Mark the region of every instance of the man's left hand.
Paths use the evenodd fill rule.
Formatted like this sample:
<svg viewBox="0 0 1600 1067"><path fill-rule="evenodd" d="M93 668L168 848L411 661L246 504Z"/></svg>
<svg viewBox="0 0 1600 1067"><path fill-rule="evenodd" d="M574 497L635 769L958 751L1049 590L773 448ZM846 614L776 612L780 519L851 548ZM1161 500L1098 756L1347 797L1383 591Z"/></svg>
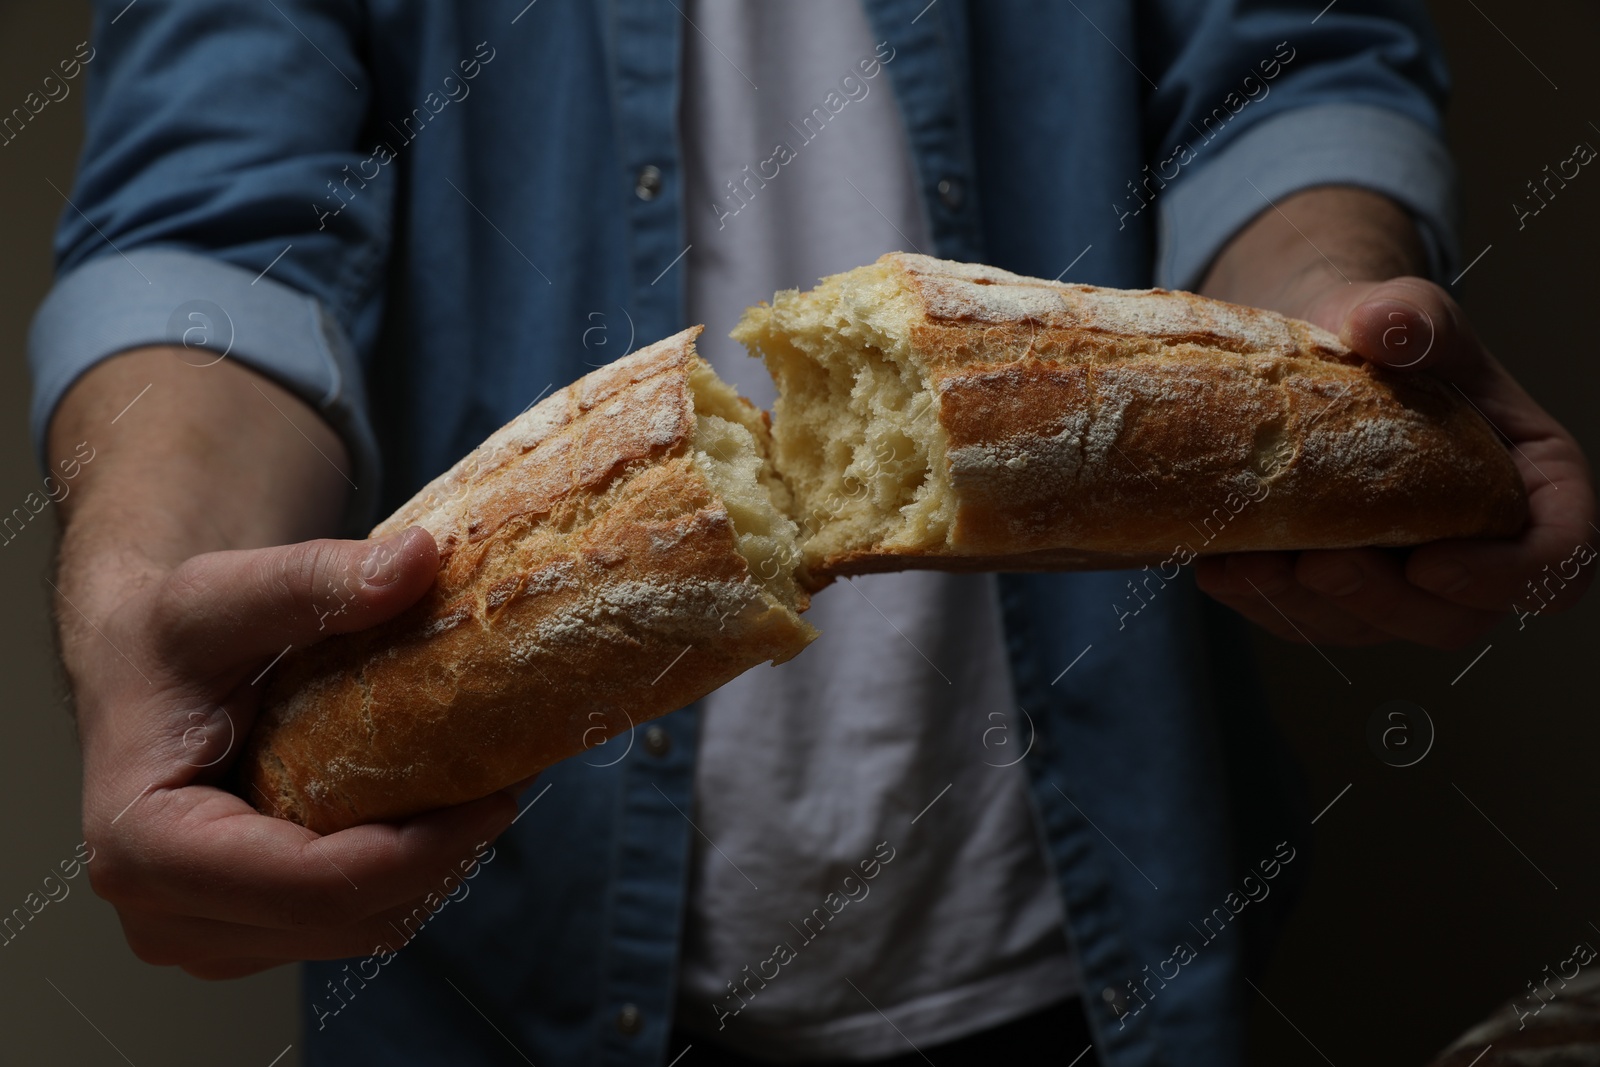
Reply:
<svg viewBox="0 0 1600 1067"><path fill-rule="evenodd" d="M1203 590L1278 636L1288 640L1353 646L1400 639L1441 648L1458 648L1481 636L1509 612L1560 611L1575 604L1590 580L1597 536L1595 496L1587 463L1575 439L1523 390L1478 340L1457 303L1440 286L1413 276L1381 281L1334 282L1306 301L1301 316L1335 333L1361 357L1404 373L1432 373L1458 389L1500 433L1527 488L1531 521L1514 540L1445 540L1406 550L1377 548L1230 554L1196 561L1197 582Z"/></svg>

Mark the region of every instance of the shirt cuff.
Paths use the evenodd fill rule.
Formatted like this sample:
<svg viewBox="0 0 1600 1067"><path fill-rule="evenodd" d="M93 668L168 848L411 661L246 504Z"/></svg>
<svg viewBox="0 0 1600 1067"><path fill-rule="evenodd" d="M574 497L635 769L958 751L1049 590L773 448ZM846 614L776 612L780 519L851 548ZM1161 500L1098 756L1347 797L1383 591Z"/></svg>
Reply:
<svg viewBox="0 0 1600 1067"><path fill-rule="evenodd" d="M1182 182L1175 183L1158 202L1156 284L1169 289L1192 289L1199 285L1208 266L1232 236L1272 203L1298 191L1322 185L1353 185L1384 194L1412 212L1428 251L1431 276L1437 281L1447 277L1459 262L1455 170L1444 142L1430 128L1401 113L1375 106L1338 104L1298 108L1271 116L1252 127Z"/></svg>
<svg viewBox="0 0 1600 1067"><path fill-rule="evenodd" d="M34 385L30 416L32 439L41 462L47 464L46 432L57 405L71 385L92 366L123 351L155 344L187 347L184 357L199 373L224 358L234 360L276 381L315 408L342 437L354 465L352 494L345 515L345 533L363 537L375 504L379 483L378 450L366 409L360 368L344 330L315 297L209 256L172 249L140 249L97 258L60 277L36 314L27 340Z"/></svg>

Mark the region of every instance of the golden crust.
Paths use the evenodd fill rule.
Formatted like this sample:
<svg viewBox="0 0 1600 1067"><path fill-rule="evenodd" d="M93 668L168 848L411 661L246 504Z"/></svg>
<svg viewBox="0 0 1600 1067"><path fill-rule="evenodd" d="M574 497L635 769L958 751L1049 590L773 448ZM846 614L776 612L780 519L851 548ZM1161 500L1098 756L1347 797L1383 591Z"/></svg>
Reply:
<svg viewBox="0 0 1600 1067"><path fill-rule="evenodd" d="M695 329L676 335L573 383L504 427L372 531L375 538L421 524L440 545L441 563L434 589L404 615L371 630L335 637L285 659L273 677L242 771L247 799L324 834L363 822L398 818L487 795L651 718L690 703L759 662L788 660L815 636L815 631L763 590L738 552L728 511L691 459L695 404L689 384ZM592 758L602 763L616 758L610 748Z"/></svg>
<svg viewBox="0 0 1600 1067"><path fill-rule="evenodd" d="M862 270L881 283L886 263L909 305L905 351L938 413L937 471L951 497L950 522L917 541L887 529L877 544L808 556L800 573L812 590L842 575L920 567L959 570L1094 569L1174 562L1226 551L1412 544L1447 537L1513 535L1527 519L1523 483L1490 427L1458 396L1430 376L1394 374L1366 364L1320 328L1277 315L1159 289L1137 293L1033 280L989 268L895 253ZM816 635L797 615L750 572L726 505L695 460L695 327L584 377L506 425L372 531L379 538L418 524L432 532L442 555L435 586L416 606L387 624L289 655L275 672L240 773L249 800L322 833L478 798L700 697L757 663L790 659ZM746 323L769 321L775 309L759 308ZM815 531L818 515L791 516Z"/></svg>
<svg viewBox="0 0 1600 1067"><path fill-rule="evenodd" d="M991 268L895 253L885 256L918 310L910 327L910 354L935 398L955 508L946 543L891 548L881 545L808 560L814 588L836 576L909 567L978 570L1099 568L1232 551L1414 544L1442 538L1512 536L1527 520L1526 492L1515 467L1488 424L1447 386L1427 375L1389 372L1363 361L1323 329L1273 313L1165 290L1131 292L1029 279Z"/></svg>

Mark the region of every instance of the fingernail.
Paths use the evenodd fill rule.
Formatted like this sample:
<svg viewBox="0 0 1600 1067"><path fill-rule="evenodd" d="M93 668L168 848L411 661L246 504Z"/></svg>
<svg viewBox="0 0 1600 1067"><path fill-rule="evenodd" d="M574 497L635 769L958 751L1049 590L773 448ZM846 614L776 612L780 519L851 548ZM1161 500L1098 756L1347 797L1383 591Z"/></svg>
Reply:
<svg viewBox="0 0 1600 1067"><path fill-rule="evenodd" d="M1306 584L1321 594L1338 597L1349 596L1359 590L1364 583L1365 576L1359 568L1349 562L1338 562L1324 565L1310 571L1305 577Z"/></svg>
<svg viewBox="0 0 1600 1067"><path fill-rule="evenodd" d="M1432 592L1446 595L1456 593L1468 586L1472 579L1470 571L1458 561L1446 560L1431 565L1419 573L1414 580L1416 584Z"/></svg>
<svg viewBox="0 0 1600 1067"><path fill-rule="evenodd" d="M372 587L381 587L392 583L398 578L402 570L400 562L406 540L412 531L408 529L377 542L369 551L360 568L361 577L365 584Z"/></svg>

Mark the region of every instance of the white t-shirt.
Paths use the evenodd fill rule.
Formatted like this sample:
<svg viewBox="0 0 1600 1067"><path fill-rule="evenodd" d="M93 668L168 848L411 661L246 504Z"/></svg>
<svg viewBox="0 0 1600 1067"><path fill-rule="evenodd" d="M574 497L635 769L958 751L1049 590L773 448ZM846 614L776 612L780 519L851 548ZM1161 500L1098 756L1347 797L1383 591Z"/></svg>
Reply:
<svg viewBox="0 0 1600 1067"><path fill-rule="evenodd" d="M877 1058L931 1046L1020 1017L1078 992L1079 976L1063 931L1062 904L1045 862L1020 762L1030 731L1014 700L993 576L923 572L873 576L835 584L814 598L809 617L823 635L793 662L749 671L705 700L695 793L696 835L679 984L679 1025L748 1054L773 1060ZM774 391L764 368L726 336L745 306L896 250L931 251L900 115L890 87L893 48L877 43L856 0L756 4L727 0L680 0L686 17L682 125L686 185L688 316L708 326L699 348L722 376L764 407Z"/></svg>

